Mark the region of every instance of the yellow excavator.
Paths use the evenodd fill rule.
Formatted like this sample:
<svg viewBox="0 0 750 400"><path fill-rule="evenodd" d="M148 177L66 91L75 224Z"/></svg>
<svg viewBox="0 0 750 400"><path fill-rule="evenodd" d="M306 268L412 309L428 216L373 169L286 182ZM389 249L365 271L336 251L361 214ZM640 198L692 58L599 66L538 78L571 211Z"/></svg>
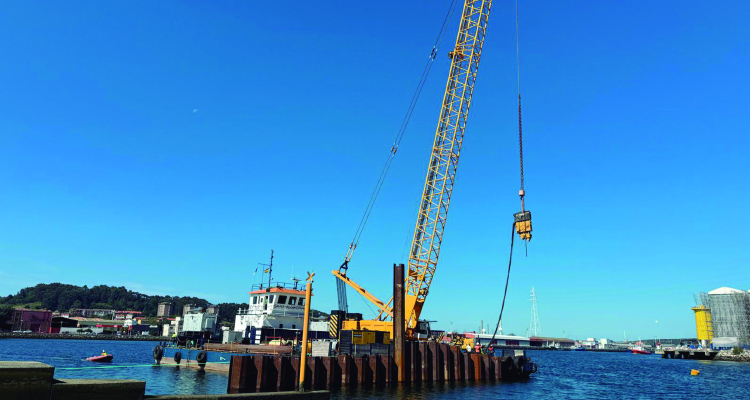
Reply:
<svg viewBox="0 0 750 400"><path fill-rule="evenodd" d="M492 0L465 0L455 45L449 53L451 61L450 69L425 181L411 247L405 286L405 297L406 339L426 339L429 334L429 322L419 319L436 270L462 143L490 12ZM393 338L393 319L392 298L385 303L356 283L347 274L347 268L331 271L337 277L379 308L379 315L373 320L341 320L341 330L385 331ZM531 240L531 214L523 210L515 215L516 230L522 240ZM351 247L345 263L349 260L353 248ZM523 200L523 188L520 193Z"/></svg>

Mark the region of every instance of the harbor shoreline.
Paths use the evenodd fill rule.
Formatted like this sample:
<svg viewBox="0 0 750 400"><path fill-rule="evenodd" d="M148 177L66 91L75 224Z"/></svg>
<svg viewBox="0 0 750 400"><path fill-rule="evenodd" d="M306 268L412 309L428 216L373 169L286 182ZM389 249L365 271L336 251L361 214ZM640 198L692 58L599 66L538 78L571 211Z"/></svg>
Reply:
<svg viewBox="0 0 750 400"><path fill-rule="evenodd" d="M741 354L737 355L733 354L732 350L721 350L718 355L713 360L720 361L747 362L750 362L750 350L744 350Z"/></svg>
<svg viewBox="0 0 750 400"><path fill-rule="evenodd" d="M168 341L171 339L163 336L123 335L100 335L72 334L64 334L26 333L16 333L0 332L0 339L62 339L85 340L109 340L132 341Z"/></svg>

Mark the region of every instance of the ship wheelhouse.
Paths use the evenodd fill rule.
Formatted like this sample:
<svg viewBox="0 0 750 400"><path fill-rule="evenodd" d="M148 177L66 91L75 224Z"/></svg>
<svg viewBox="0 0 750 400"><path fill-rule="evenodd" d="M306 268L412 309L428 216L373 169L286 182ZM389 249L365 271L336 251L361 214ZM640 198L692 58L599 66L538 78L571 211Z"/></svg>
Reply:
<svg viewBox="0 0 750 400"><path fill-rule="evenodd" d="M249 295L249 300L246 309L239 309L235 321L235 331L242 332L242 339L248 339L251 344L259 343L261 334L255 334L265 329L272 328L276 330L301 330L303 325L305 302L305 291L299 289L294 285L275 282L270 288L265 285L254 285Z"/></svg>

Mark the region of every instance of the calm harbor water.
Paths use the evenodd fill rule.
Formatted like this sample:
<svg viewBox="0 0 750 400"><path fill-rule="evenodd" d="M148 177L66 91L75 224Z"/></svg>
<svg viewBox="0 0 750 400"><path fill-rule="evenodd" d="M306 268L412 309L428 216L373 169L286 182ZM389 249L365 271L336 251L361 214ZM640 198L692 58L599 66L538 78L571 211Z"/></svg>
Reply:
<svg viewBox="0 0 750 400"><path fill-rule="evenodd" d="M734 399L750 398L750 363L662 359L658 356L645 356L621 353L535 351L528 354L539 364L539 370L529 381L514 383L423 384L396 388L344 389L333 394L333 398L376 399L492 399L501 397L520 398L554 398L558 399L617 398L667 399L700 398ZM138 379L147 381L147 394L213 394L226 393L227 374L184 368L151 366L154 342L134 342L82 340L0 339L0 360L38 361L54 365L56 378L83 378ZM90 368L103 366L84 361L86 357L98 354L103 350L115 355L114 362L106 368ZM689 376L693 367L702 373L697 377Z"/></svg>

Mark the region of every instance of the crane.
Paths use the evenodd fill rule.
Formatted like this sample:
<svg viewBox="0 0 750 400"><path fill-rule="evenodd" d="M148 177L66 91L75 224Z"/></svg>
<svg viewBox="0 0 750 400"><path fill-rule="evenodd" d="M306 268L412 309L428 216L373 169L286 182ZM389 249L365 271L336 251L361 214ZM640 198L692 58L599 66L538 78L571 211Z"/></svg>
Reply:
<svg viewBox="0 0 750 400"><path fill-rule="evenodd" d="M406 336L412 339L421 329L420 318L437 266L461 149L490 12L492 0L465 0L455 45L449 53L451 64L421 198L409 256L405 298ZM393 332L393 322L385 320L393 315L391 300L383 302L348 277L344 268L332 273L378 307L379 313L375 320L363 321L344 321L342 329L361 329Z"/></svg>

